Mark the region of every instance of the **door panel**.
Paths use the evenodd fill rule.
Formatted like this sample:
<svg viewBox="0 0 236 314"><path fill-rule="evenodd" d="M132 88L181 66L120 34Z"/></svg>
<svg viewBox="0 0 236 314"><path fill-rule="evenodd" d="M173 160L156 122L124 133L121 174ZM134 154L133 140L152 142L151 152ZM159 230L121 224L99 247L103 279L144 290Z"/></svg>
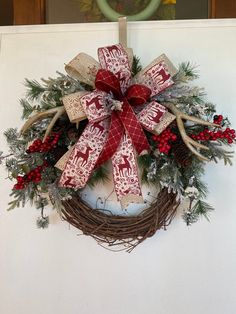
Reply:
<svg viewBox="0 0 236 314"><path fill-rule="evenodd" d="M236 0L212 0L212 10L211 17L214 18L236 18Z"/></svg>
<svg viewBox="0 0 236 314"><path fill-rule="evenodd" d="M45 0L13 0L14 12L14 25L21 25L40 24L44 24L45 22Z"/></svg>

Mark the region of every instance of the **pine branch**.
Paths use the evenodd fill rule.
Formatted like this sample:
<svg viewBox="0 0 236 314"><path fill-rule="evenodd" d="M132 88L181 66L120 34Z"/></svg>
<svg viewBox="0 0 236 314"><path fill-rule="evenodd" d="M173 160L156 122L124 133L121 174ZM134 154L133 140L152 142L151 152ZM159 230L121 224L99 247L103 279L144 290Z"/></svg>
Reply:
<svg viewBox="0 0 236 314"><path fill-rule="evenodd" d="M4 137L5 136L8 143L8 144L12 144L10 143L17 141L18 137L18 132L16 128L11 128L7 129L4 133Z"/></svg>
<svg viewBox="0 0 236 314"><path fill-rule="evenodd" d="M132 70L132 75L133 77L139 72L142 70L142 65L141 67L140 59L136 56L133 57Z"/></svg>
<svg viewBox="0 0 236 314"><path fill-rule="evenodd" d="M234 155L234 151L226 151L223 145L226 144L221 142L217 141L219 142L208 142L206 143L209 148L209 151L205 152L206 156L209 158L213 160L217 163L219 159L220 160L224 160L224 164L232 166L233 165L232 160Z"/></svg>
<svg viewBox="0 0 236 314"><path fill-rule="evenodd" d="M138 164L140 169L144 169L147 168L145 169L149 168L154 160L154 158L149 154L144 155L138 156Z"/></svg>
<svg viewBox="0 0 236 314"><path fill-rule="evenodd" d="M212 206L200 199L194 204L194 206L183 213L182 217L185 222L186 222L187 226L188 226L198 221L201 216L202 216L208 220L209 222L209 213L215 209Z"/></svg>
<svg viewBox="0 0 236 314"><path fill-rule="evenodd" d="M192 64L189 62L182 62L179 66L179 70L177 74L174 77L175 84L176 83L180 83L178 82L186 83L187 81L191 81L197 79L199 76L197 71L196 70L196 66Z"/></svg>
<svg viewBox="0 0 236 314"><path fill-rule="evenodd" d="M183 181L182 175L180 169L176 163L175 161L167 157L169 156L163 156L157 164L155 175L149 181L152 183L154 183L159 186L168 188L168 191L177 194L177 198L182 198L184 190Z"/></svg>
<svg viewBox="0 0 236 314"><path fill-rule="evenodd" d="M194 186L198 189L199 193L199 195L201 198L205 198L207 196L208 192L208 188L206 184L198 177L195 176Z"/></svg>
<svg viewBox="0 0 236 314"><path fill-rule="evenodd" d="M104 182L108 181L108 172L105 166L100 166L99 168L94 171L88 182L87 181L88 186L93 187L97 184L101 182L102 183L106 183Z"/></svg>
<svg viewBox="0 0 236 314"><path fill-rule="evenodd" d="M41 100L40 105L40 110L37 111L44 111L57 107L59 105L63 105L61 101L61 94L57 95L55 95L55 99L57 99L57 101L51 101L45 100Z"/></svg>
<svg viewBox="0 0 236 314"><path fill-rule="evenodd" d="M47 187L50 200L53 206L58 212L60 215L62 208L63 210L63 200L72 198L73 195L76 195L76 192L72 189L65 188L61 187L58 186L58 179L53 182L53 183L48 185ZM59 178L59 175L58 176Z"/></svg>
<svg viewBox="0 0 236 314"><path fill-rule="evenodd" d="M209 222L209 213L215 209L209 204L205 202L200 199L195 203L195 204L192 210L195 214L199 216L204 216Z"/></svg>
<svg viewBox="0 0 236 314"><path fill-rule="evenodd" d="M31 114L32 114L35 109L35 106L33 106L25 99L21 99L20 102L20 104L23 108L22 119L28 119Z"/></svg>
<svg viewBox="0 0 236 314"><path fill-rule="evenodd" d="M46 89L40 83L35 80L33 80L25 79L25 86L26 86L28 90L26 96L27 94L27 98L29 98L31 100L37 100L42 94Z"/></svg>
<svg viewBox="0 0 236 314"><path fill-rule="evenodd" d="M14 200L8 203L9 207L8 206L7 211L9 211L15 209L15 208L20 206L20 203L17 198L16 200Z"/></svg>
<svg viewBox="0 0 236 314"><path fill-rule="evenodd" d="M153 156L146 154L148 155L142 155L138 157L138 164L139 168L141 171L141 180L143 184L150 184L150 183L154 184L158 183L156 181L156 170L157 164L156 160Z"/></svg>
<svg viewBox="0 0 236 314"><path fill-rule="evenodd" d="M4 132L4 137L5 135L9 148L10 152L16 157L19 157L25 154L25 151L28 143L26 138L19 137L19 136L18 132L16 128L10 128Z"/></svg>
<svg viewBox="0 0 236 314"><path fill-rule="evenodd" d="M25 191L21 190L13 190L10 195L12 197L14 197L14 200L8 203L9 207L6 209L9 211L17 207L22 207L24 206L26 202L26 197L27 199Z"/></svg>
<svg viewBox="0 0 236 314"><path fill-rule="evenodd" d="M35 100L39 101L39 105L35 108L37 111L46 110L62 104L61 98L66 95L79 91L84 90L84 88L80 82L67 75L57 72L58 76L57 78L53 78L49 77L48 79L42 79L42 84L34 80L25 79L25 84L28 90L27 91L26 96L29 100L33 101ZM27 103L27 108L25 109L30 109Z"/></svg>

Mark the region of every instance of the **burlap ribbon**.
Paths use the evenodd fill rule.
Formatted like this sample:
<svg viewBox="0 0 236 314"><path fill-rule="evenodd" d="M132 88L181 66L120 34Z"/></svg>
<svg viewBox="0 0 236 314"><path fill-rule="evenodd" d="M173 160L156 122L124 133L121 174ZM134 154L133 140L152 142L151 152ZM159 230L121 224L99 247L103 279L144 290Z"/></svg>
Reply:
<svg viewBox="0 0 236 314"><path fill-rule="evenodd" d="M60 181L60 185L79 189L85 186L94 169L107 160L111 159L113 167L113 174L115 190L122 207L125 208L130 202L143 202L136 159L136 153L140 155L149 151L149 145L142 127L154 133L160 133L176 118L166 110L166 108L154 101L147 102L150 98L173 84L172 76L177 72L165 55L160 56L131 80L131 66L132 54L119 45L114 45L98 49L98 55L100 64L91 57L81 53L66 66L67 72L73 77L94 87L94 92L80 92L63 97L63 102L71 122L77 122L86 118L89 122L73 149L61 158L57 165L63 171Z"/></svg>

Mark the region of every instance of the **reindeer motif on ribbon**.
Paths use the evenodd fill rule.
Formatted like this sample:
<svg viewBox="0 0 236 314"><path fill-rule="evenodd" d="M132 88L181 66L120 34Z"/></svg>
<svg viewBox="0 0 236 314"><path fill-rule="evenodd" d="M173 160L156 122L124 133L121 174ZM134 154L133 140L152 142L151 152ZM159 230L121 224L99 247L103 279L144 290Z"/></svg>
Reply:
<svg viewBox="0 0 236 314"><path fill-rule="evenodd" d="M98 111L99 110L102 108L101 101L102 98L101 95L97 95L97 96L89 100L87 100L85 101L86 105L86 109L87 108L92 105L94 105Z"/></svg>
<svg viewBox="0 0 236 314"><path fill-rule="evenodd" d="M94 122L91 128L92 132L93 131L97 130L98 134L98 135L102 135L103 131L104 133L104 128L100 123L99 121L95 122Z"/></svg>
<svg viewBox="0 0 236 314"><path fill-rule="evenodd" d="M90 152L92 151L92 148L89 146L87 146L85 150L85 152L83 152L80 150L78 150L76 149L73 160L74 163L77 163L79 159L81 159L81 163L80 164L82 167L86 165L88 161Z"/></svg>
<svg viewBox="0 0 236 314"><path fill-rule="evenodd" d="M122 159L123 159L123 163L119 163L118 166L119 170L119 174L124 177L126 175L130 175L131 173L131 165L128 159L130 157L127 155L121 155ZM126 172L123 171L126 169Z"/></svg>
<svg viewBox="0 0 236 314"><path fill-rule="evenodd" d="M155 79L157 79L157 84L163 84L171 78L171 75L164 70L164 68L159 68L161 69L158 69L153 77Z"/></svg>
<svg viewBox="0 0 236 314"><path fill-rule="evenodd" d="M72 176L67 176L67 177L64 183L65 185L66 186L71 188L75 188L76 186L76 184L72 182L74 182L74 177Z"/></svg>
<svg viewBox="0 0 236 314"><path fill-rule="evenodd" d="M153 107L150 111L147 117L149 119L150 123L159 123L161 119L161 118L165 112L165 110L162 110L158 108Z"/></svg>

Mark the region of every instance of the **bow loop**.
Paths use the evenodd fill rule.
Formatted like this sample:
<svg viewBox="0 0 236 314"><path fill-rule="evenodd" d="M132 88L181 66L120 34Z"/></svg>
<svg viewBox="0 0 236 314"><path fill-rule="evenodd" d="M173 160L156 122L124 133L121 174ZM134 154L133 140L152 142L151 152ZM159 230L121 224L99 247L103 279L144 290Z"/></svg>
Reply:
<svg viewBox="0 0 236 314"><path fill-rule="evenodd" d="M96 88L107 93L111 93L110 92L117 98L120 99L122 96L122 94L119 80L111 71L103 69L99 69L101 70L98 70L95 81L95 84Z"/></svg>
<svg viewBox="0 0 236 314"><path fill-rule="evenodd" d="M136 106L141 105L147 102L151 94L151 91L147 86L139 84L133 84L127 89L126 94L125 94L128 101L132 106Z"/></svg>

